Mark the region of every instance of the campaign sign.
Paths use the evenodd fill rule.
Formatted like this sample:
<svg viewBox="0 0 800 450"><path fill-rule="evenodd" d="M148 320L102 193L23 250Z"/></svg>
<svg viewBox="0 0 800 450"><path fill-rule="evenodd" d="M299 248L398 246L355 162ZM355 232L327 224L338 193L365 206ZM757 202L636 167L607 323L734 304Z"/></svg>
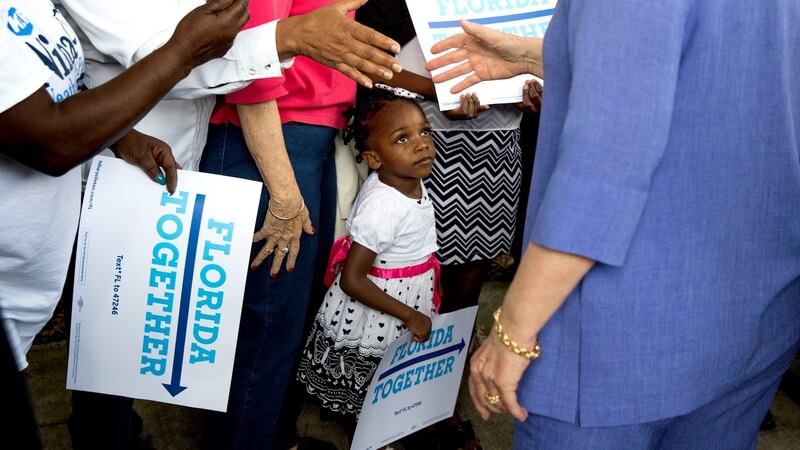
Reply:
<svg viewBox="0 0 800 450"><path fill-rule="evenodd" d="M411 333L406 333L389 346L371 381L359 418L351 450L372 450L377 449L438 421L451 417L454 411L467 355L467 351L477 311L477 306L436 316L432 320L430 340L421 343L413 342Z"/></svg>
<svg viewBox="0 0 800 450"><path fill-rule="evenodd" d="M261 187L258 182L179 170L177 191L171 196L164 187L153 182L138 168L118 159L99 156L94 159L87 181L78 236L68 365L67 388L165 402L220 411L226 410L239 325L246 274Z"/></svg>
<svg viewBox="0 0 800 450"><path fill-rule="evenodd" d="M406 0L407 5L426 61L430 61L434 56L430 50L435 43L455 34L462 33L459 21L465 19L501 31L519 36L543 38L558 0ZM522 101L522 85L533 75L520 75L507 80L493 80L479 83L458 94L451 94L450 89L468 75L464 75L455 79L435 86L440 109L444 111L456 108L460 104L459 96L465 93L476 93L482 104L492 104L515 103ZM451 65L433 72L434 75L443 72L455 66Z"/></svg>

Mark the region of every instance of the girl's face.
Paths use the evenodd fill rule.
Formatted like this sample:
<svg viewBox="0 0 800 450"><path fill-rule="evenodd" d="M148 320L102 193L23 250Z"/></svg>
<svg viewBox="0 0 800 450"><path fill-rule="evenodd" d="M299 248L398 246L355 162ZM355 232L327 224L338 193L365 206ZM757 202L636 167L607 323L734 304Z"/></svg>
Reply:
<svg viewBox="0 0 800 450"><path fill-rule="evenodd" d="M425 116L417 105L406 100L392 100L374 115L370 124L371 131L366 141L368 149L363 155L369 167L380 172L382 177L390 177L398 179L420 179L430 175L435 155L435 151L430 126Z"/></svg>

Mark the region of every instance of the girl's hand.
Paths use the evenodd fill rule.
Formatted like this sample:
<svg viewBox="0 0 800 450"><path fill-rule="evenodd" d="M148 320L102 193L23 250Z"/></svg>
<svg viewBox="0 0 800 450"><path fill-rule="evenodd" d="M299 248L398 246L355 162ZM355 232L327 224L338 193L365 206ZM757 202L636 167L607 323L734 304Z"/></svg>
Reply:
<svg viewBox="0 0 800 450"><path fill-rule="evenodd" d="M296 258L300 248L300 238L304 230L308 234L315 234L308 211L303 202L302 197L298 196L296 200L288 203L289 206L282 206L271 199L262 228L254 234L253 243L266 239L265 244L251 263L251 270L255 270L270 254L274 254L270 274L272 278L277 277L284 259L286 259L286 270L290 273L294 270ZM276 217L276 215L287 218L283 219ZM298 212L302 207L302 211Z"/></svg>
<svg viewBox="0 0 800 450"><path fill-rule="evenodd" d="M523 86L523 97L522 102L514 105L521 111L533 114L541 112L541 107L543 90L543 86L536 80L527 80Z"/></svg>
<svg viewBox="0 0 800 450"><path fill-rule="evenodd" d="M490 109L488 105L481 105L476 93L471 93L469 94L465 94L460 97L460 103L458 107L452 110L444 111L443 113L449 120L468 120L476 118L480 112Z"/></svg>
<svg viewBox="0 0 800 450"><path fill-rule="evenodd" d="M405 320L405 324L410 331L415 335L411 339L416 342L424 342L429 339L432 326L431 319L418 311L414 310L407 320Z"/></svg>

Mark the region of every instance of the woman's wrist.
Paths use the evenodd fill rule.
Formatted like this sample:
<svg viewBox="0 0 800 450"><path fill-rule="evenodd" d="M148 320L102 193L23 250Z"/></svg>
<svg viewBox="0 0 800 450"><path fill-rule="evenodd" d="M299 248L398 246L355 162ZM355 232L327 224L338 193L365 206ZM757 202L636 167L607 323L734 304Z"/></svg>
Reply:
<svg viewBox="0 0 800 450"><path fill-rule="evenodd" d="M303 200L300 206L296 211L288 213L289 214L274 210L271 201L268 205L268 211L274 218L285 221L293 220L301 215L305 210L306 206Z"/></svg>
<svg viewBox="0 0 800 450"><path fill-rule="evenodd" d="M537 337L535 335L532 341L517 341L504 325L502 319L503 311L503 307L498 307L493 314L494 323L493 330L499 341L510 351L520 356L529 360L537 359L540 355L541 349L539 345Z"/></svg>
<svg viewBox="0 0 800 450"><path fill-rule="evenodd" d="M532 348L538 341L537 336L540 328L534 325L543 321L536 319L536 311L531 303L517 301L513 296L514 292L508 292L505 300L502 305L502 313L500 318L504 331L515 341L521 346L528 348Z"/></svg>
<svg viewBox="0 0 800 450"><path fill-rule="evenodd" d="M271 190L270 193L269 207L276 214L284 217L293 215L303 206L304 202L303 198L299 190L295 191L282 191L273 193Z"/></svg>
<svg viewBox="0 0 800 450"><path fill-rule="evenodd" d="M525 66L524 72L522 73L532 74L540 78L544 78L544 70L542 58L542 49L543 41L539 38L529 38L519 37L522 41L522 45L525 50L523 59Z"/></svg>

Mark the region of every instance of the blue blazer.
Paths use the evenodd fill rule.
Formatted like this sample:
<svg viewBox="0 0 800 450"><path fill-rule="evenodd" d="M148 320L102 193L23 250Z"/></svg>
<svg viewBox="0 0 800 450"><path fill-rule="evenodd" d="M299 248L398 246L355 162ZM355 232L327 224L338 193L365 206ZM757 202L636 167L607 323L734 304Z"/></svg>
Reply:
<svg viewBox="0 0 800 450"><path fill-rule="evenodd" d="M683 0L661 1L621 0L560 0L545 39L545 93L525 238L546 247L591 258L598 262L541 332L542 357L530 366L519 389L522 403L532 412L585 426L611 426L646 422L687 413L751 378L797 344L800 333L800 29L800 3L796 0Z"/></svg>

